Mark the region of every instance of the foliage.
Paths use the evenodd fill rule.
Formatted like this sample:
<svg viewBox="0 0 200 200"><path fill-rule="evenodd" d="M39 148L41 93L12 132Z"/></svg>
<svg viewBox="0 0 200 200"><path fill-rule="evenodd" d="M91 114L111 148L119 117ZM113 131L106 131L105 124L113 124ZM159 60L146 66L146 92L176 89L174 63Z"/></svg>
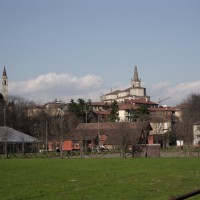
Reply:
<svg viewBox="0 0 200 200"><path fill-rule="evenodd" d="M34 103L23 98L13 96L7 104L0 100L0 126L5 125L5 121L7 126L35 137L44 142L40 144L40 148L46 148L46 143L47 139L55 140L58 145L62 146L63 139L66 137L70 130L76 128L79 123L80 123L80 119L75 115L78 113L68 112L65 104L53 104L55 107L55 109L49 109L45 107L37 105L37 107ZM86 103L83 99L79 99L77 105L76 102L74 108L79 107L79 109L82 113L77 115L79 116L83 115L83 108L89 112L91 109L90 104L90 100ZM89 116L87 121L91 120L90 114ZM83 121L86 117L86 115L82 118Z"/></svg>
<svg viewBox="0 0 200 200"><path fill-rule="evenodd" d="M6 103L4 101L0 101L0 126L3 126L4 124L4 118L5 116L4 117L5 111L4 110L6 107Z"/></svg>
<svg viewBox="0 0 200 200"><path fill-rule="evenodd" d="M4 99L4 98L1 92L0 95L0 101L3 101Z"/></svg>
<svg viewBox="0 0 200 200"><path fill-rule="evenodd" d="M138 144L141 132L140 131L138 135L138 132L135 128L135 130L130 128L130 127L127 126L127 122L121 122L117 125L119 125L118 130L117 129L116 134L119 140L120 149L122 150L122 157L125 157L126 152L128 148L128 145L134 146L134 145Z"/></svg>
<svg viewBox="0 0 200 200"><path fill-rule="evenodd" d="M71 99L69 105L68 103L68 108L69 112L73 113L80 121L81 122L90 122L92 118L92 111L91 102L89 99L87 103L86 101L82 99L78 99L76 103L73 99Z"/></svg>
<svg viewBox="0 0 200 200"><path fill-rule="evenodd" d="M149 113L148 107L144 105L140 106L136 109L136 111L132 113L131 117L133 121L149 121L150 118Z"/></svg>
<svg viewBox="0 0 200 200"><path fill-rule="evenodd" d="M14 159L0 160L1 171L0 172L0 199L8 200L9 199L37 199L41 200L50 199L64 200L62 199L76 200L85 199L89 200L94 198L97 200L108 199L112 200L131 199L140 199L165 200L172 196L176 196L182 194L192 191L198 188L200 176L199 171L199 159L195 158L151 158L123 159L111 159L107 158L105 159ZM198 195L191 199L200 199Z"/></svg>
<svg viewBox="0 0 200 200"><path fill-rule="evenodd" d="M16 98L12 100L7 104L4 104L5 114L6 121L6 125L22 132L24 132L29 134L30 132L30 118L27 114L27 108L35 104L32 104L34 103L27 100L19 98L20 97ZM2 121L0 123L3 124ZM2 112L3 114L3 109Z"/></svg>
<svg viewBox="0 0 200 200"><path fill-rule="evenodd" d="M42 111L37 114L37 115L32 117L31 119L30 117L30 133L31 135L36 137L41 140L45 141L46 133L46 129L49 130L49 123L48 123L50 119L50 118L44 111L43 109Z"/></svg>
<svg viewBox="0 0 200 200"><path fill-rule="evenodd" d="M191 94L187 99L183 100L183 101L179 106L182 112L181 122L180 120L176 125L175 129L176 133L178 139L183 139L185 143L190 144L192 143L193 137L193 123L200 120L200 94Z"/></svg>
<svg viewBox="0 0 200 200"><path fill-rule="evenodd" d="M167 131L169 143L170 146L175 146L176 144L177 139L176 135L174 131L169 131L168 133Z"/></svg>
<svg viewBox="0 0 200 200"><path fill-rule="evenodd" d="M111 111L109 117L109 121L114 122L120 121L119 120L118 113L119 109L117 101L113 101L115 102L112 102L111 107Z"/></svg>

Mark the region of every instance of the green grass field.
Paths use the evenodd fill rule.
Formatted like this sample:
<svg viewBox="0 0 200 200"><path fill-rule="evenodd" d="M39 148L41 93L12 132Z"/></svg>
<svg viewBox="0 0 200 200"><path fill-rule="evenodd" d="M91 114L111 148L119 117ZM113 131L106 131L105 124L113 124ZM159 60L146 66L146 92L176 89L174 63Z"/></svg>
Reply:
<svg viewBox="0 0 200 200"><path fill-rule="evenodd" d="M138 199L167 200L170 196L174 196L189 192L196 189L200 188L200 162L199 158L157 158L113 159L65 159L56 158L52 159L0 159L0 200L36 199L61 200L101 200L127 200ZM191 200L200 199L200 194L195 197L192 197Z"/></svg>

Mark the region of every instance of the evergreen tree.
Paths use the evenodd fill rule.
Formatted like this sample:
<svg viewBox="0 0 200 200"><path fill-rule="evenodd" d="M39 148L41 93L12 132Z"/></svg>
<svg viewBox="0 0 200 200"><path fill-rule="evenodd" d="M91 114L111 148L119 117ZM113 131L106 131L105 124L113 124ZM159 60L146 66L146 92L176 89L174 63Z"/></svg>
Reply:
<svg viewBox="0 0 200 200"><path fill-rule="evenodd" d="M78 99L76 103L72 98L70 102L68 105L68 109L71 113L75 114L76 117L82 122L86 122L86 123L91 121L92 115L92 111L91 102L89 99L88 102L84 102L86 101L82 99Z"/></svg>
<svg viewBox="0 0 200 200"><path fill-rule="evenodd" d="M148 107L144 105L143 105L139 107L138 107L135 112L133 112L131 117L133 120L134 121L148 121L150 118Z"/></svg>
<svg viewBox="0 0 200 200"><path fill-rule="evenodd" d="M120 121L119 120L119 118L118 113L119 109L117 101L114 101L111 105L111 111L109 117L109 121L114 122Z"/></svg>
<svg viewBox="0 0 200 200"><path fill-rule="evenodd" d="M3 95L0 93L0 101L3 101L4 99Z"/></svg>

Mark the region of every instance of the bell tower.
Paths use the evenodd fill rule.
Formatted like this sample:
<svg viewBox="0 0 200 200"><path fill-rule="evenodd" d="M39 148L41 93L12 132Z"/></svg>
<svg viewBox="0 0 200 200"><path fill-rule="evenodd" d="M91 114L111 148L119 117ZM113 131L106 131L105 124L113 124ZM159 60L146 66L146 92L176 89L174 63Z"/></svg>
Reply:
<svg viewBox="0 0 200 200"><path fill-rule="evenodd" d="M135 66L133 79L131 81L131 86L132 88L137 87L141 87L141 81L138 77L138 75L137 66Z"/></svg>
<svg viewBox="0 0 200 200"><path fill-rule="evenodd" d="M7 103L8 99L8 79L5 66L4 66L2 78L2 94L4 98L4 99Z"/></svg>

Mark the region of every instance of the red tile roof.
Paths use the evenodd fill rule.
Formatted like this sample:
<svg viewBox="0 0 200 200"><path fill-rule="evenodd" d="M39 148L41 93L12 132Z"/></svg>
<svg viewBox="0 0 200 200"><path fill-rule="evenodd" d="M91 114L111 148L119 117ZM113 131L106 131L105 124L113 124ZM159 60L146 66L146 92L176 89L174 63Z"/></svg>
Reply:
<svg viewBox="0 0 200 200"><path fill-rule="evenodd" d="M156 111L154 112L159 111L170 111L170 112L178 110L176 109L178 108L170 107L155 107L157 108L153 107L155 108L149 108L149 111Z"/></svg>
<svg viewBox="0 0 200 200"><path fill-rule="evenodd" d="M200 125L200 121L197 121L192 124L194 125Z"/></svg>
<svg viewBox="0 0 200 200"><path fill-rule="evenodd" d="M126 126L126 128L132 128L130 129L139 128L145 128L150 125L149 124L148 122L102 122L98 123L80 123L77 128L78 129L100 129L98 130L103 129L119 129L122 125Z"/></svg>
<svg viewBox="0 0 200 200"><path fill-rule="evenodd" d="M119 110L127 110L131 109L136 110L139 106L134 105L129 103L122 103L120 104L119 105Z"/></svg>
<svg viewBox="0 0 200 200"><path fill-rule="evenodd" d="M98 102L91 102L91 106L110 106L111 104L110 103Z"/></svg>
<svg viewBox="0 0 200 200"><path fill-rule="evenodd" d="M103 144L116 144L118 145L123 143L125 137L127 143L134 144L134 143L138 143L143 131L147 130L151 130L151 125L147 122L121 122L117 123L113 122L103 122L101 123L80 123L77 128L77 129L71 131L69 135L68 136L69 139L74 140L94 140L98 139L98 134L104 136L102 135L107 135L105 143Z"/></svg>
<svg viewBox="0 0 200 200"><path fill-rule="evenodd" d="M95 112L98 116L98 114L101 115L109 115L110 114L110 110L105 110L107 111L94 111L94 114Z"/></svg>
<svg viewBox="0 0 200 200"><path fill-rule="evenodd" d="M134 99L136 100L132 99L130 100L126 99L125 102L130 103L141 104L154 105L158 105L158 103L148 100L144 99Z"/></svg>

